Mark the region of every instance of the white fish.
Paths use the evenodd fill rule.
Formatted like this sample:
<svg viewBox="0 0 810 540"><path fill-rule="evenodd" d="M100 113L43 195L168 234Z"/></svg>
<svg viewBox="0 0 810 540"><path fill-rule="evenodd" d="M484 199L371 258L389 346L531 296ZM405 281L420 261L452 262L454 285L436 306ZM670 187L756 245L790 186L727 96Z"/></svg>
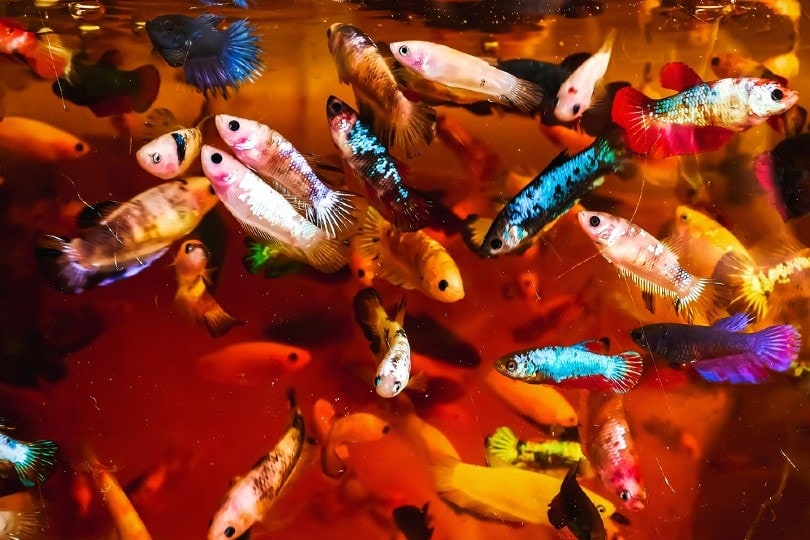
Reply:
<svg viewBox="0 0 810 540"><path fill-rule="evenodd" d="M596 86L605 74L608 66L614 41L616 37L616 31L614 28L608 35L600 49L581 64L562 84L557 95L557 102L555 108L555 116L561 121L572 121L578 118L591 106Z"/></svg>

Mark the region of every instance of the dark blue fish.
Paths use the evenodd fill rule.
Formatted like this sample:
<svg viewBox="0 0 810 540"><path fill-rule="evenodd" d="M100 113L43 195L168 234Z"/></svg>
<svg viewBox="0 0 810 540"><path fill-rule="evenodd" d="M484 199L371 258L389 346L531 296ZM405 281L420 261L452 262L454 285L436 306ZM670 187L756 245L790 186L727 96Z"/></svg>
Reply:
<svg viewBox="0 0 810 540"><path fill-rule="evenodd" d="M550 503L548 513L549 521L557 530L567 526L571 533L579 540L607 540L607 532L598 509L579 485L576 479L576 467L567 473L561 485L559 494L554 497Z"/></svg>
<svg viewBox="0 0 810 540"><path fill-rule="evenodd" d="M765 191L772 205L777 209L784 221L799 218L810 214L810 133L804 133L795 137L786 139L781 142L771 151L758 156L755 161L755 170L757 178Z"/></svg>
<svg viewBox="0 0 810 540"><path fill-rule="evenodd" d="M264 67L259 57L261 51L257 44L258 38L246 19L235 21L224 32L217 29L223 18L209 13L193 18L177 14L168 14L146 22L146 29L153 46L171 67L184 67L186 82L198 88L207 96L209 92L215 95L219 92L227 100L229 88L236 88L246 81L252 81L259 76Z"/></svg>
<svg viewBox="0 0 810 540"><path fill-rule="evenodd" d="M433 527L428 527L428 514L429 502L426 502L421 509L411 505L402 506L398 507L393 510L393 518L396 525L403 534L407 540L430 540L433 534Z"/></svg>

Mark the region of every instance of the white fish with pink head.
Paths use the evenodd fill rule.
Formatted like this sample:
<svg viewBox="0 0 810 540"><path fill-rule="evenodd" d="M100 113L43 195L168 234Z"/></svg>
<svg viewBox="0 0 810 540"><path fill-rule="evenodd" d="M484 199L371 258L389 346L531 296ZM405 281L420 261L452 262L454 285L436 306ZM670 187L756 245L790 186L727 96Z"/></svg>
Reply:
<svg viewBox="0 0 810 540"><path fill-rule="evenodd" d="M616 37L616 31L614 28L608 35L600 49L590 57L585 60L563 83L558 91L555 109L555 116L561 121L567 122L575 120L591 107L599 83L605 75L611 56L612 47Z"/></svg>

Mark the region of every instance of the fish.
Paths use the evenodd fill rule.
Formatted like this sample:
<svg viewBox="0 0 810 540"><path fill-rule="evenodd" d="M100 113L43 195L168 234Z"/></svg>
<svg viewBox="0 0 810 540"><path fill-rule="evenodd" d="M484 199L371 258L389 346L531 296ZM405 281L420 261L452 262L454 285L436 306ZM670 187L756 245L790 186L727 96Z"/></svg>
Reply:
<svg viewBox="0 0 810 540"><path fill-rule="evenodd" d="M325 439L325 443L322 453L322 471L331 478L338 478L344 475L348 469L347 461L350 455L352 446L380 440L390 432L390 425L383 419L372 413L361 412L327 420L331 425Z"/></svg>
<svg viewBox="0 0 810 540"><path fill-rule="evenodd" d="M290 411L290 419L288 428L273 448L258 461L246 474L235 481L223 498L210 524L207 535L208 540L238 538L250 530L255 523L266 518L273 505L285 494L284 488L291 484L290 480L300 467L305 441L305 426L304 417L297 404L295 392L290 389L288 396Z"/></svg>
<svg viewBox="0 0 810 540"><path fill-rule="evenodd" d="M558 92L555 107L555 116L560 120L566 122L574 121L590 108L595 96L599 97L598 85L606 73L615 39L617 34L616 30L612 28L600 49L581 64L571 74L561 85Z"/></svg>
<svg viewBox="0 0 810 540"><path fill-rule="evenodd" d="M107 50L94 65L74 58L71 78L59 78L52 84L52 90L55 95L80 106L87 106L97 118L134 112L141 113L147 111L157 97L160 85L160 74L156 67L150 64L143 65L133 70L122 70L117 67L121 65L121 53L116 50Z"/></svg>
<svg viewBox="0 0 810 540"><path fill-rule="evenodd" d="M529 385L503 376L493 369L488 371L485 380L486 386L500 399L515 412L530 419L539 425L550 426L572 427L578 424L578 416L572 405L556 388L546 385Z"/></svg>
<svg viewBox="0 0 810 540"><path fill-rule="evenodd" d="M440 96L447 101L463 104L468 104L484 101L493 102L525 112L533 111L543 100L543 89L538 85L501 70L482 59L438 43L411 40L390 43L389 48L394 57L405 70L395 71L395 75L400 74L399 80L412 90L432 96Z"/></svg>
<svg viewBox="0 0 810 540"><path fill-rule="evenodd" d="M720 320L709 326L698 326L662 323L643 326L630 331L630 336L636 344L648 350L653 354L675 364L691 364L702 378L710 382L728 382L732 384L757 384L768 380L771 371L786 372L797 358L801 344L801 335L793 325L774 325L753 333L744 333L745 328L750 324L749 314L742 312Z"/></svg>
<svg viewBox="0 0 810 540"><path fill-rule="evenodd" d="M81 158L89 153L92 148L87 142L66 131L41 121L23 117L5 116L0 119L0 151L6 152L27 159L40 162L51 163Z"/></svg>
<svg viewBox="0 0 810 540"><path fill-rule="evenodd" d="M686 257L691 263L696 273L700 275L711 275L722 256L730 252L747 259L751 257L748 251L732 232L707 215L686 205L679 205L675 210L674 230L672 234L670 243L683 246Z"/></svg>
<svg viewBox="0 0 810 540"><path fill-rule="evenodd" d="M578 540L608 540L607 531L599 511L596 506L578 483L576 479L576 473L577 467L573 467L568 472L562 482L559 493L550 501L547 514L550 522L557 530L567 527Z"/></svg>
<svg viewBox="0 0 810 540"><path fill-rule="evenodd" d="M277 191L235 158L207 145L202 148L202 166L218 197L251 237L267 244L282 243L299 260L306 260L310 265L323 272L334 272L345 265L348 251L340 240L327 238L326 233L300 215L284 196Z"/></svg>
<svg viewBox="0 0 810 540"><path fill-rule="evenodd" d="M37 33L28 31L14 18L0 18L0 54L14 55L23 59L35 74L46 79L55 79L59 77L70 78L72 71L72 62L73 52L63 45L60 38L55 33Z"/></svg>
<svg viewBox="0 0 810 540"><path fill-rule="evenodd" d="M650 98L633 87L622 88L616 93L612 107L612 120L626 130L630 147L637 154L663 157L711 151L719 149L737 133L764 122L770 117L784 113L798 102L799 94L773 80L758 78L729 78L705 82L688 66L678 61L663 65L661 72L661 86L679 93L658 100Z"/></svg>
<svg viewBox="0 0 810 540"><path fill-rule="evenodd" d="M397 305L393 319L389 317L384 308L378 292L373 288L368 287L358 292L353 299L355 319L370 343L370 348L377 358L379 363L374 381L375 392L383 398L393 398L411 384L411 350L407 335L403 327L405 311L404 296Z"/></svg>
<svg viewBox="0 0 810 540"><path fill-rule="evenodd" d="M407 540L430 540L433 535L434 528L428 526L429 517L428 512L430 504L428 500L421 508L411 505L405 505L395 508L392 512L393 519L397 527L404 535Z"/></svg>
<svg viewBox="0 0 810 540"><path fill-rule="evenodd" d="M624 398L623 394L595 393L589 397L587 417L580 426L581 439L588 459L607 490L619 499L624 508L633 512L643 510L647 502L647 493L642 479L639 459L624 411Z"/></svg>
<svg viewBox="0 0 810 540"><path fill-rule="evenodd" d="M31 506L23 509L0 509L0 538L11 540L24 540L37 538L41 538L45 532L42 524L41 511L38 506Z"/></svg>
<svg viewBox="0 0 810 540"><path fill-rule="evenodd" d="M189 316L199 324L204 325L212 337L221 337L228 333L233 327L245 323L227 314L214 298L208 289L211 284L211 270L207 268L210 253L205 245L198 240L188 240L182 243L176 254L174 261L178 286L174 299L174 305L176 309Z"/></svg>
<svg viewBox="0 0 810 540"><path fill-rule="evenodd" d="M607 130L583 151L570 157L565 150L560 154L503 207L490 226L478 251L489 258L522 250L530 245L537 234L571 209L581 198L603 183L605 175L622 169L624 162L631 158L620 130L615 128Z"/></svg>
<svg viewBox="0 0 810 540"><path fill-rule="evenodd" d="M263 177L273 182L279 191L306 203L305 217L326 233L329 238L345 239L354 234L359 227L368 204L362 196L352 192L334 190L323 182L312 169L303 155L283 136L266 125L255 121L219 113L214 119L220 137L231 149L237 159Z"/></svg>
<svg viewBox="0 0 810 540"><path fill-rule="evenodd" d="M237 88L247 82L252 82L259 78L265 66L260 58L261 50L258 45L259 37L246 18L232 22L224 32L217 29L224 19L214 14L204 14L194 18L179 14L166 14L146 22L145 29L153 46L170 67L183 67L186 82L200 90L206 98L210 93L215 97L219 94L226 100L229 96L229 90Z"/></svg>
<svg viewBox="0 0 810 540"><path fill-rule="evenodd" d="M4 432L12 428L3 424L0 428L0 470L13 470L22 484L26 487L31 487L45 482L52 473L57 463L58 446L51 440L40 440L32 442L25 442L12 437Z"/></svg>
<svg viewBox="0 0 810 540"><path fill-rule="evenodd" d="M281 342L267 341L244 341L209 352L200 357L197 363L197 372L203 378L217 383L236 384L263 384L269 380L273 380L289 373L295 373L309 365L312 359L311 353L306 349Z"/></svg>
<svg viewBox="0 0 810 540"><path fill-rule="evenodd" d="M352 245L361 260L365 261L373 277L383 279L395 285L408 289L417 289L430 298L440 301L450 303L463 299L465 294L462 277L455 262L443 246L423 231L407 232L400 232L374 209L369 208L362 226L352 241ZM364 269L364 276L368 273Z"/></svg>
<svg viewBox="0 0 810 540"><path fill-rule="evenodd" d="M643 369L642 357L635 351L629 351L614 355L606 355L609 343L606 337L599 340L586 340L568 347L556 346L526 349L503 356L494 363L495 369L504 376L532 384L558 384L562 387L609 390L619 393L626 393L637 385Z"/></svg>
<svg viewBox="0 0 810 540"><path fill-rule="evenodd" d="M141 193L124 203L109 201L86 207L78 217L79 226L83 229L81 236L71 239L48 234L40 234L36 241L35 252L40 270L51 286L64 293L79 294L93 287L107 285L138 274L167 252L172 243L191 232L218 201L209 181L201 176L160 184Z"/></svg>
<svg viewBox="0 0 810 540"><path fill-rule="evenodd" d="M810 133L804 133L792 138L786 138L778 144L769 152L762 153L755 158L754 169L756 177L760 185L765 191L770 204L774 207L785 222L803 217L810 214L810 148Z"/></svg>
<svg viewBox="0 0 810 540"><path fill-rule="evenodd" d="M352 87L362 123L369 126L384 147L403 153L408 157L414 157L420 153L421 148L431 143L435 135L436 111L425 102L415 102L408 99L399 88L398 82L373 40L358 27L335 22L327 30L328 48L334 58L340 82Z"/></svg>
<svg viewBox="0 0 810 540"><path fill-rule="evenodd" d="M432 218L432 203L404 182L396 163L378 138L359 117L357 112L344 102L335 96L330 96L327 101L326 112L334 143L344 160L363 182L372 205L378 210L401 231L410 232L423 228L428 225Z"/></svg>
<svg viewBox="0 0 810 540"><path fill-rule="evenodd" d="M697 278L681 267L677 254L671 249L644 230L624 218L601 212L582 211L578 215L579 222L588 237L595 242L601 255L609 262L615 265L620 276L630 278L642 291L648 310L654 313L654 297L658 296L673 301L676 312L690 322L694 317L694 307L704 296L704 292L711 281L706 278Z"/></svg>
<svg viewBox="0 0 810 540"><path fill-rule="evenodd" d="M153 111L148 117L145 123L150 134L159 131L154 137L136 152L136 160L142 169L159 178L169 180L183 176L196 161L201 152L203 136L199 127L187 128L178 124L173 114L167 109L161 108ZM167 132L162 130L160 126L171 126L171 130Z"/></svg>
<svg viewBox="0 0 810 540"><path fill-rule="evenodd" d="M586 459L583 453L579 442L563 440L549 440L538 442L520 440L510 428L504 426L498 428L489 436L485 440L487 454L509 465L536 470L567 468L577 464Z"/></svg>

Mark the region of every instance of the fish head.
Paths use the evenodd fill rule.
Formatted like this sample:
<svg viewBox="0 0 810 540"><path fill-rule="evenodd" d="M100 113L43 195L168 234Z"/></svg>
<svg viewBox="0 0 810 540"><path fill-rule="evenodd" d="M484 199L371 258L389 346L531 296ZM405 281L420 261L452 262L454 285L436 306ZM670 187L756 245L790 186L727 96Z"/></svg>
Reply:
<svg viewBox="0 0 810 540"><path fill-rule="evenodd" d="M526 366L525 362L522 362L518 356L514 354L510 354L495 361L493 366L497 372L511 379L515 379L519 380L527 378Z"/></svg>
<svg viewBox="0 0 810 540"><path fill-rule="evenodd" d="M555 100L555 108L554 112L557 119L564 122L574 121L578 118L591 106L591 93L581 91L567 83L562 85Z"/></svg>
<svg viewBox="0 0 810 540"><path fill-rule="evenodd" d="M211 182L208 178L198 176L178 180L182 185L182 189L191 196L191 200L188 205L195 210L198 215L204 215L218 203L219 199Z"/></svg>
<svg viewBox="0 0 810 540"><path fill-rule="evenodd" d="M434 75L430 73L429 50L417 41L403 41L399 42L394 42L389 45L392 54L401 64L427 77Z"/></svg>
<svg viewBox="0 0 810 540"><path fill-rule="evenodd" d="M77 159L88 154L92 148L88 143L74 136L70 136L63 139L58 142L58 153L61 159L69 160L73 159Z"/></svg>
<svg viewBox="0 0 810 540"><path fill-rule="evenodd" d="M168 180L174 178L180 174L180 166L179 159L175 142L171 134L167 133L153 140L140 148L136 153L136 160L142 169L159 178Z"/></svg>
<svg viewBox="0 0 810 540"><path fill-rule="evenodd" d="M358 119L357 112L344 102L335 96L330 96L327 101L326 112L334 142L338 148L342 149L348 145L348 137Z"/></svg>
<svg viewBox="0 0 810 540"><path fill-rule="evenodd" d="M212 146L204 145L201 154L202 169L204 173L217 193L225 193L235 185L245 174L246 170L245 166L229 155Z"/></svg>
<svg viewBox="0 0 810 540"><path fill-rule="evenodd" d="M392 398L398 395L406 387L408 382L407 380L403 381L398 379L391 373L378 373L374 380L375 391L383 398Z"/></svg>
<svg viewBox="0 0 810 540"><path fill-rule="evenodd" d="M145 23L145 29L154 47L164 58L169 65L173 67L182 66L192 45L191 35L194 29L194 20L183 15L175 14L161 15Z"/></svg>
<svg viewBox="0 0 810 540"><path fill-rule="evenodd" d="M208 248L199 240L188 240L183 243L178 250L174 261L178 274L198 274L206 268L210 255Z"/></svg>
<svg viewBox="0 0 810 540"><path fill-rule="evenodd" d="M332 55L336 56L343 56L363 49L367 47L376 47L372 39L360 29L354 26L341 23L333 23L327 30L327 37L329 50Z"/></svg>
<svg viewBox="0 0 810 540"><path fill-rule="evenodd" d="M631 330L630 337L638 346L655 354L665 358L669 355L671 350L675 350L678 344L673 341L677 338L667 331L667 326L660 324L651 324Z"/></svg>
<svg viewBox="0 0 810 540"><path fill-rule="evenodd" d="M645 508L647 500L647 494L646 490L641 484L640 479L630 475L619 480L616 486L616 494L622 502L622 504L627 510L634 511L640 511Z"/></svg>
<svg viewBox="0 0 810 540"><path fill-rule="evenodd" d="M215 122L218 133L225 143L236 150L247 152L256 149L259 141L259 135L260 131L270 130L267 126L254 121L224 114L218 114L215 118Z"/></svg>
<svg viewBox="0 0 810 540"><path fill-rule="evenodd" d="M428 293L433 298L437 300L450 303L455 302L464 298L465 294L463 283L459 270L452 260L442 262L440 267L429 267L423 278L423 290Z"/></svg>
<svg viewBox="0 0 810 540"><path fill-rule="evenodd" d="M481 252L489 257L493 257L511 252L519 248L528 239L529 235L527 230L518 224L510 223L508 219L496 219L487 233L480 248Z"/></svg>
<svg viewBox="0 0 810 540"><path fill-rule="evenodd" d="M225 540L239 538L255 523L258 518L256 504L256 495L253 491L252 483L237 482L233 485L210 523L207 536L207 540Z"/></svg>
<svg viewBox="0 0 810 540"><path fill-rule="evenodd" d="M585 233L597 244L607 246L611 246L615 241L618 235L622 234L623 230L619 226L619 219L607 213L586 211L581 211L578 215L578 220Z"/></svg>
<svg viewBox="0 0 810 540"><path fill-rule="evenodd" d="M763 120L771 116L780 114L791 108L797 103L799 96L797 92L789 89L775 81L765 80L758 80L751 89L748 96L748 106L750 114L756 119Z"/></svg>

